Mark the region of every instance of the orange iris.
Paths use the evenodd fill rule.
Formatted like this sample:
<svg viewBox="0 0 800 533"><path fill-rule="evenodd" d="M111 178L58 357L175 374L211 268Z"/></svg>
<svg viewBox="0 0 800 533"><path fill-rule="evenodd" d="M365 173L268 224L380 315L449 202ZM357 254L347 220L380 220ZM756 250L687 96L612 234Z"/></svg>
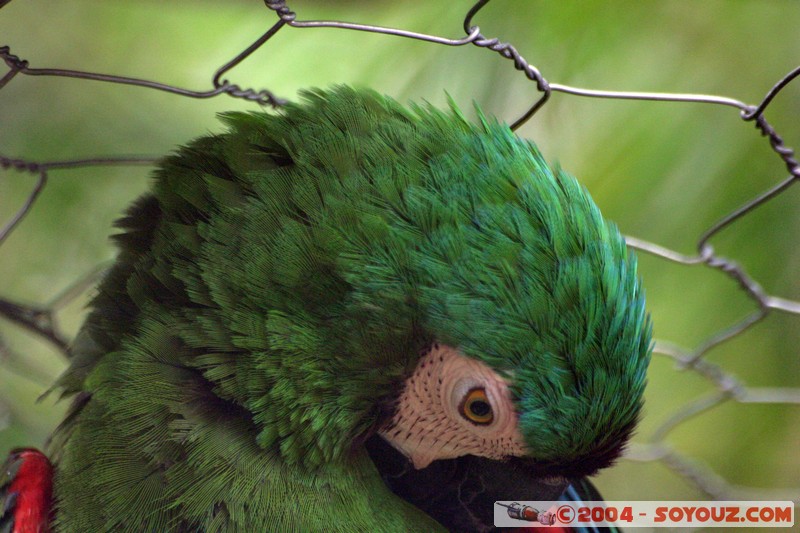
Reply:
<svg viewBox="0 0 800 533"><path fill-rule="evenodd" d="M460 409L461 414L469 421L478 425L485 425L490 424L493 420L493 413L492 408L485 391L483 388L473 388L465 396L461 404Z"/></svg>

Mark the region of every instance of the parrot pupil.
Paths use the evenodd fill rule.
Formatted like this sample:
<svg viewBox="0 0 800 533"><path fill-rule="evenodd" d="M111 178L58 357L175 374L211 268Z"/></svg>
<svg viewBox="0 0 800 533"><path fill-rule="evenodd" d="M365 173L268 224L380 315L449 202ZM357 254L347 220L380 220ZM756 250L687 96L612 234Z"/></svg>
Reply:
<svg viewBox="0 0 800 533"><path fill-rule="evenodd" d="M482 400L476 400L471 402L469 407L471 412L476 416L481 417L488 415L491 411L491 406L486 402Z"/></svg>

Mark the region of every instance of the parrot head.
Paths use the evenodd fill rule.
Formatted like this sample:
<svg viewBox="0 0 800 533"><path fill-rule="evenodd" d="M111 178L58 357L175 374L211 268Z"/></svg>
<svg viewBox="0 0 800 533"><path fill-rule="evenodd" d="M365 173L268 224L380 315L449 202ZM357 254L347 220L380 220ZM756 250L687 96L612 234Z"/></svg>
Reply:
<svg viewBox="0 0 800 533"><path fill-rule="evenodd" d="M615 226L605 220L585 189L570 175L548 165L534 145L515 136L508 127L479 115L479 124L471 124L453 105L448 113L429 106L406 108L373 92L344 88L306 93L306 103L292 105L281 115L229 114L224 117L232 129L227 142L238 155L236 175L249 176L260 213L242 223L247 239L228 247L225 286L248 259L245 294L254 295L253 284L268 297L252 307L262 307L269 349L257 367L270 381L249 404L262 428L260 444L280 446L286 457L310 464L337 459L355 444L377 436L420 471L434 462L471 456L513 466L533 476L568 479L593 474L619 457L639 418L651 345L651 328L634 256ZM265 176L263 160L279 163Z"/></svg>
<svg viewBox="0 0 800 533"><path fill-rule="evenodd" d="M341 89L331 94L311 94L311 106L287 111L296 124L283 124L284 131L310 130L288 149L287 157L304 168L324 169L331 184L295 184L287 200L293 218L281 228L294 240L284 250L282 271L291 271L294 285L306 285L297 313L277 312L273 318L296 328L306 320L314 322L316 335L326 337L317 354L337 367L332 377L345 388L336 394L367 396L370 408L381 407L380 434L421 468L433 461L470 454L495 459L526 456L544 472L582 475L595 472L616 458L634 428L641 408L652 335L634 258L614 225L604 220L584 188L563 171L549 167L533 145L516 137L506 126L484 119L475 127L453 109L448 114L429 107L406 110L371 93ZM313 126L303 123L300 110L315 120ZM299 203L310 202L317 213Z"/></svg>
<svg viewBox="0 0 800 533"><path fill-rule="evenodd" d="M388 297L413 307L414 323L428 341L393 406L393 413L379 433L421 469L436 460L472 455L493 459L524 458L541 474L577 477L592 474L618 457L635 426L640 411L650 347L650 330L634 262L616 228L604 221L586 193L574 179L559 171L551 171L531 146L520 142L513 151L499 128L479 142L470 138L435 170L457 182L456 191L434 188L427 201L448 214L407 252L415 266L407 271L414 281ZM372 257L363 290L381 299L402 274Z"/></svg>

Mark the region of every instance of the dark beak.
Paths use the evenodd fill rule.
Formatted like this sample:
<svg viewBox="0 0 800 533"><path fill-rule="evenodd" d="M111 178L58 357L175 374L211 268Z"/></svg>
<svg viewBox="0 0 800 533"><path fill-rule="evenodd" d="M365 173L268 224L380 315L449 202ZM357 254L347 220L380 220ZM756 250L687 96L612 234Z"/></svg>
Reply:
<svg viewBox="0 0 800 533"><path fill-rule="evenodd" d="M366 440L367 450L384 481L393 493L419 508L434 518L450 531L494 531L494 501L557 501L570 483L565 477L545 477L528 461L513 458L503 461L471 456L435 461L424 469L416 470L404 456L377 434Z"/></svg>

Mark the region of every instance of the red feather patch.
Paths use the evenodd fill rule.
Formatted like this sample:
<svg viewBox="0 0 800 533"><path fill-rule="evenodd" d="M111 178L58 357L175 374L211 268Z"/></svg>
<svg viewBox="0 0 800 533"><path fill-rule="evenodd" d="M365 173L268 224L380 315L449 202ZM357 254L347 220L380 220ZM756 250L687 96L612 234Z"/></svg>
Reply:
<svg viewBox="0 0 800 533"><path fill-rule="evenodd" d="M12 451L0 474L0 480L7 477L7 484L0 486L0 522L8 522L12 523L11 533L48 533L50 529L53 472L52 465L44 454L34 449L18 449Z"/></svg>

